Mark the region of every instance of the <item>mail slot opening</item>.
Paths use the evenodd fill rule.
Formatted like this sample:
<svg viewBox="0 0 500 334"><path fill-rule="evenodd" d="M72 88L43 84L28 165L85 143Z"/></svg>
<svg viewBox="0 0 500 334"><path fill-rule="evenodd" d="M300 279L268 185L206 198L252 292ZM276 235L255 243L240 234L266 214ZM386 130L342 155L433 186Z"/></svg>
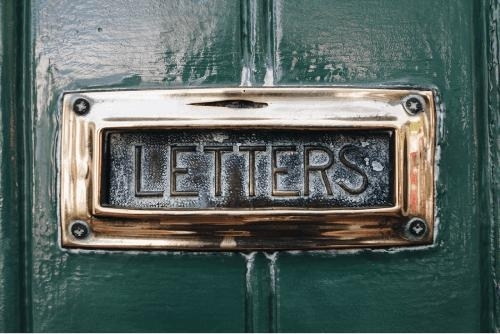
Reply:
<svg viewBox="0 0 500 334"><path fill-rule="evenodd" d="M343 131L307 130L202 130L176 129L154 130L128 130L110 129L103 133L103 155L100 203L103 207L119 208L150 209L233 209L314 208L321 209L344 208L373 208L394 206L394 134L392 130L348 130Z"/></svg>

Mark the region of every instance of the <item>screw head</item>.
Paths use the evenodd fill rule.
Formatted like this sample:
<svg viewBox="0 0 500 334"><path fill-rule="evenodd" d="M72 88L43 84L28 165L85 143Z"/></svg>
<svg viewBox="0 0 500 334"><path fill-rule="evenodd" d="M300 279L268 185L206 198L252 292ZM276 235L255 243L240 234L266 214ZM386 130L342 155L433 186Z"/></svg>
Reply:
<svg viewBox="0 0 500 334"><path fill-rule="evenodd" d="M416 95L409 95L402 100L402 104L406 112L411 115L415 115L423 111L424 111L425 105L425 101L422 96Z"/></svg>
<svg viewBox="0 0 500 334"><path fill-rule="evenodd" d="M427 224L423 219L419 218L412 218L406 223L404 231L407 238L411 240L420 240L426 237L428 233L428 228Z"/></svg>
<svg viewBox="0 0 500 334"><path fill-rule="evenodd" d="M88 224L86 222L77 220L77 221L72 222L69 227L72 236L77 239L82 240L87 238L90 234L90 228Z"/></svg>
<svg viewBox="0 0 500 334"><path fill-rule="evenodd" d="M83 116L81 115L86 115L90 110L90 102L87 100L83 98L79 98L75 100L73 104L73 111L77 114Z"/></svg>

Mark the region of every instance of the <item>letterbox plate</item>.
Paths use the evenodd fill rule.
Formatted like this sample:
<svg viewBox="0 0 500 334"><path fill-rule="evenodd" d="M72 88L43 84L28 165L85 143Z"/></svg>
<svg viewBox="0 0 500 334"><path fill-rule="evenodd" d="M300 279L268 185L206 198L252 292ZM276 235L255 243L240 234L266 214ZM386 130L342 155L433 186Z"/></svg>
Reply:
<svg viewBox="0 0 500 334"><path fill-rule="evenodd" d="M433 243L434 234L434 187L435 107L432 91L401 89L311 88L227 88L65 93L63 98L60 143L60 226L62 247L108 249L178 249L193 250L310 249L413 246Z"/></svg>

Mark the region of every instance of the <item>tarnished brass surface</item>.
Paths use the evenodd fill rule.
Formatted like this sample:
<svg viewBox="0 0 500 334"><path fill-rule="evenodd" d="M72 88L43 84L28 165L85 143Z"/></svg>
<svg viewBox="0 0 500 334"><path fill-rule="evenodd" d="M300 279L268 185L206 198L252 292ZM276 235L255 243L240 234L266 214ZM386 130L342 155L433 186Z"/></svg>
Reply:
<svg viewBox="0 0 500 334"><path fill-rule="evenodd" d="M132 209L224 209L309 208L361 208L388 207L394 205L393 173L394 169L393 149L394 135L393 130L352 130L348 131L308 130L235 130L165 129L144 131L132 130L113 130L104 132L100 204L105 207Z"/></svg>
<svg viewBox="0 0 500 334"><path fill-rule="evenodd" d="M222 88L216 89L163 90L66 93L63 97L60 144L60 219L62 247L92 248L224 250L249 249L312 249L407 246L433 243L434 232L434 186L435 108L432 92L396 89L309 88ZM199 150L196 146L183 145L168 147L170 175L165 178L171 185L164 189L144 189L141 162L144 154L141 144L131 145L125 165L114 164L115 170L131 164L132 173L122 172L134 189L135 205L129 199L118 205L104 198L109 179L108 171L107 133L136 133L140 131L149 139L152 133L160 133L159 138L170 132L210 132L231 133L239 151L255 164L256 150L268 151L271 161L269 181L274 182L288 172L276 158L276 143L253 146L237 142L237 132L291 132L287 144L293 143L293 132L308 133L331 133L332 138L339 133L354 133L369 136L373 133L390 132L392 140L390 156L392 167L390 190L392 194L390 204L358 207L345 205L328 206L302 205L272 205L239 207L225 202L219 206L178 204L177 208L167 201L167 196L190 196L195 199L199 191L176 185L187 175L187 169L177 157ZM342 188L343 181L333 182L325 172L309 161L310 150L305 145L300 154L308 170L299 178L303 183L298 191L275 184L269 186L268 203L273 203L274 197L281 196L299 199L309 195L309 174L325 186L322 197L338 200L335 190ZM203 148L213 159L212 199L225 195L225 183L216 177L223 163L223 153L231 151L227 147L208 142ZM408 234L408 228L421 228L407 224L416 218L426 221L427 232L418 238ZM330 160L350 165L342 146L331 148ZM248 171L246 197L257 196L260 190L251 175L251 167ZM72 110L77 99L84 99L90 103L90 112L81 115ZM90 229L85 238L76 238L73 233L75 222L81 222ZM359 183L351 195L356 196L366 189L366 183ZM419 102L424 110L413 114L412 110ZM408 96L415 97L407 104ZM132 135L128 140L139 140Z"/></svg>

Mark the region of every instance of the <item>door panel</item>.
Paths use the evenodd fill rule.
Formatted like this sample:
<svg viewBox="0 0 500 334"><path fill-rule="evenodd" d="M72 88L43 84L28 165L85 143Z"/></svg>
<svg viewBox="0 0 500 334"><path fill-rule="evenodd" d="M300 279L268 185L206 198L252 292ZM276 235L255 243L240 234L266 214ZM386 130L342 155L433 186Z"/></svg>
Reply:
<svg viewBox="0 0 500 334"><path fill-rule="evenodd" d="M438 213L438 238L436 247L394 253L386 252L366 252L342 255L334 253L279 255L277 260L279 293L277 297L279 330L288 331L477 331L480 327L480 273L478 269L479 257L479 225L474 206L478 199L475 189L477 168L476 161L477 149L474 140L474 114L473 47L470 35L474 25L473 4L469 1L340 1L314 1L305 7L302 1L284 1L276 8L275 31L281 31L282 37L277 47L277 84L303 84L408 85L434 87L441 102L439 144L440 152L438 181L436 185Z"/></svg>
<svg viewBox="0 0 500 334"><path fill-rule="evenodd" d="M171 331L175 332L184 331L192 332L208 330L221 332L244 330L244 286L245 268L242 257L238 254L232 255L209 255L149 254L145 253L127 254L106 254L70 253L57 259L41 261L39 269L33 272L33 317L34 331L80 331L92 329L94 331Z"/></svg>
<svg viewBox="0 0 500 334"><path fill-rule="evenodd" d="M497 173L495 169L498 108L498 0L443 0L401 1L381 0L244 0L132 1L10 0L0 2L1 146L0 209L0 330L67 331L430 331L467 331L494 330L498 319L494 277L498 240ZM437 241L432 247L398 250L327 251L258 253L85 251L63 249L59 246L58 213L58 179L61 96L66 91L125 89L160 89L237 85L268 86L307 85L373 87L421 87L434 89L438 103L438 158L436 186Z"/></svg>
<svg viewBox="0 0 500 334"><path fill-rule="evenodd" d="M238 85L241 70L239 3L235 1L32 1L31 8L34 49L34 108L33 112L34 162L33 188L32 301L34 331L244 331L246 258L239 254L199 254L130 252L126 253L67 252L58 246L58 228L57 141L60 111L59 102L62 93L67 90L180 86L207 84Z"/></svg>
<svg viewBox="0 0 500 334"><path fill-rule="evenodd" d="M278 268L277 289L279 293L277 300L279 330L284 331L381 331L471 331L478 330L479 322L479 307L476 297L479 293L477 283L467 275L474 271L461 268L453 268L453 272L441 270L453 264L433 260L438 254L435 250L420 251L407 252L422 252L426 254L408 254L373 253L341 254L329 253L310 255L280 255L277 262Z"/></svg>

